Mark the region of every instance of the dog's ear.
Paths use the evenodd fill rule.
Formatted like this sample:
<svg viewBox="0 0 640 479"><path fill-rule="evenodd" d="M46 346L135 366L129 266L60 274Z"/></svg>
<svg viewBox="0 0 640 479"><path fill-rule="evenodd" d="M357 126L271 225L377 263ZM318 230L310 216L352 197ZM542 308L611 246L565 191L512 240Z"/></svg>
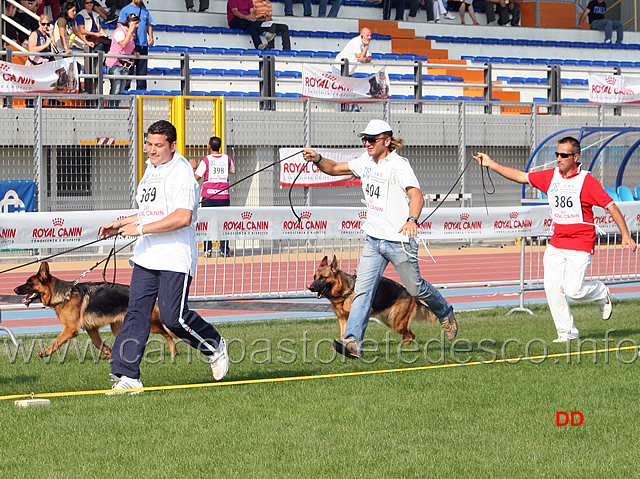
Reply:
<svg viewBox="0 0 640 479"><path fill-rule="evenodd" d="M336 257L334 254L333 259L333 260L331 264L331 268L332 268L336 270L338 269L338 262Z"/></svg>
<svg viewBox="0 0 640 479"><path fill-rule="evenodd" d="M43 261L40 266L38 273L39 279L42 281L47 281L50 275L48 262L44 261Z"/></svg>
<svg viewBox="0 0 640 479"><path fill-rule="evenodd" d="M321 261L320 266L320 267L327 266L328 264L328 257L325 255Z"/></svg>

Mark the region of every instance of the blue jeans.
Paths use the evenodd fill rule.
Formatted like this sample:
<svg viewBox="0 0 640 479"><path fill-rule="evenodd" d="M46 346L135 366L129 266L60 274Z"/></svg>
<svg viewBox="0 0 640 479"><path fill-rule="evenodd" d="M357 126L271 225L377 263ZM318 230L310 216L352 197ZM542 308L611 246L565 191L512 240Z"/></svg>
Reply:
<svg viewBox="0 0 640 479"><path fill-rule="evenodd" d="M602 19L598 19L593 21L590 25L590 29L604 31L605 35L605 41L611 41L613 29L615 28L617 33L616 43L622 43L623 37L624 26L622 22L613 20Z"/></svg>
<svg viewBox="0 0 640 479"><path fill-rule="evenodd" d="M439 292L428 282L421 278L417 256L418 244L415 238L410 238L407 243L393 242L367 236L365 245L359 263L353 301L345 332L345 339L352 336L360 345L364 339L364 335L369 319L370 310L379 283L385 269L389 262L393 264L402 282L410 295L424 301L441 322L449 318L453 313L453 308Z"/></svg>
<svg viewBox="0 0 640 479"><path fill-rule="evenodd" d="M284 11L285 15L293 16L293 0L284 0ZM311 16L312 10L311 0L303 0L303 14L306 16ZM342 0L339 0L338 9L340 4ZM326 9L326 3L325 5L325 11ZM337 10L336 13L337 16Z"/></svg>
<svg viewBox="0 0 640 479"><path fill-rule="evenodd" d="M337 17L338 13L341 6L342 0L333 0L332 6L329 13L329 17ZM319 0L319 6L318 17L325 17L327 8L328 0Z"/></svg>
<svg viewBox="0 0 640 479"><path fill-rule="evenodd" d="M108 68L108 75L118 75L124 77L121 79L110 79L110 88L109 95L120 95L124 89L126 81L126 77L129 73L125 68L119 65L115 65ZM118 108L119 104L119 100L108 100L108 108Z"/></svg>

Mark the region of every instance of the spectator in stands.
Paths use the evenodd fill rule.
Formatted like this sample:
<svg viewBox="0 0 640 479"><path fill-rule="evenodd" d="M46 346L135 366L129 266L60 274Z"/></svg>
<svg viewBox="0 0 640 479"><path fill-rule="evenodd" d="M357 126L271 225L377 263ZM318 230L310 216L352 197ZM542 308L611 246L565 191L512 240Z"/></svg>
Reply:
<svg viewBox="0 0 640 479"><path fill-rule="evenodd" d="M132 13L128 15L125 21L125 25L117 27L114 33L110 48L108 53L116 55L134 55L139 56L139 53L134 52L135 45L134 40L135 33L139 25L140 19L137 15ZM110 57L105 60L109 75L119 75L123 77L122 79L114 78L110 79L110 95L120 95L124 89L126 82L125 78L133 68L135 62L131 59L122 59ZM110 100L108 105L112 108L117 108L120 102Z"/></svg>
<svg viewBox="0 0 640 479"><path fill-rule="evenodd" d="M26 65L37 65L55 60L52 55L42 55L48 53L54 53L53 44L53 37L51 29L51 20L49 16L45 14L41 14L39 21L39 27L30 34L28 41L28 51L39 54L29 56Z"/></svg>
<svg viewBox="0 0 640 479"><path fill-rule="evenodd" d="M372 36L371 30L365 27L360 31L360 36L352 38L343 49L336 57L336 60L340 62L344 59L347 59L349 63L349 75L353 75L358 66L359 63L367 63L371 62L371 57L370 44Z"/></svg>
<svg viewBox="0 0 640 479"><path fill-rule="evenodd" d="M590 266L596 239L593 206L599 206L608 211L621 233L621 245L630 247L634 252L637 245L630 235L623 214L601 185L579 162L581 149L580 143L574 137L565 137L559 140L555 154L557 167L539 171L527 172L497 163L486 154L478 152L472 157L481 165L516 183L529 184L548 195L554 227L554 231L544 253L544 287L548 305L559 336L553 343L563 343L580 338L566 298L576 301L596 301L599 305L603 320L608 320L612 313L610 291L602 281L585 282L585 276Z"/></svg>
<svg viewBox="0 0 640 479"><path fill-rule="evenodd" d="M103 20L104 24L111 23L115 23L119 17L115 13L115 11L112 13L107 12L97 0L94 0L93 12L99 15ZM83 0L78 0L78 8L80 11L83 7Z"/></svg>
<svg viewBox="0 0 640 479"><path fill-rule="evenodd" d="M148 47L154 45L153 30L153 21L149 11L143 6L143 0L132 0L132 2L121 9L118 21L118 26L124 26L128 15L135 14L140 18L140 21L134 39L135 47L134 51L141 56L134 61L135 75L145 77L147 73L148 60L145 58L148 54ZM146 79L136 79L136 86L138 90L147 90L147 83Z"/></svg>
<svg viewBox="0 0 640 479"><path fill-rule="evenodd" d="M229 174L235 174L235 166L232 160L228 155L220 153L222 142L220 138L215 136L210 138L208 146L209 155L203 158L195 171L195 176L198 181L204 177L204 181L201 192L202 198L201 207L215 207L230 206L229 183ZM220 240L220 251L223 256L232 256L233 252L229 246L229 241L225 240ZM206 256L212 256L212 241L204 241L204 251Z"/></svg>
<svg viewBox="0 0 640 479"><path fill-rule="evenodd" d="M328 17L337 17L339 11L341 6L342 0L332 0L332 6L329 13ZM326 17L326 11L329 0L319 0L319 4L318 17Z"/></svg>
<svg viewBox="0 0 640 479"><path fill-rule="evenodd" d="M90 50L90 52L99 52L97 51L107 52L111 44L111 40L107 35L104 30L100 20L100 16L94 12L94 0L82 0L83 8L76 16L75 21L80 32L90 41L95 44ZM98 66L96 58L89 59L91 65L88 73L95 74L102 65ZM94 79L87 79L85 82L86 91L90 93L95 93L94 83Z"/></svg>
<svg viewBox="0 0 640 479"><path fill-rule="evenodd" d="M415 19L418 11L421 5L420 0L393 0L391 5L395 6L396 14L395 21L404 21L404 13L406 5L408 4L409 10L408 18ZM390 2L386 2L385 5L388 3Z"/></svg>
<svg viewBox="0 0 640 479"><path fill-rule="evenodd" d="M282 50L291 50L291 45L290 40L289 29L286 24L278 23L274 23L272 16L272 5L270 0L253 0L253 3L257 20L262 22L262 27L267 33L267 43L259 46L259 48L265 47L271 49L273 49L275 45L275 36L279 33L282 39Z"/></svg>
<svg viewBox="0 0 640 479"><path fill-rule="evenodd" d="M72 53L71 46L72 46L71 35L74 35L91 48L94 47L94 43L87 39L79 30L75 23L77 8L74 1L66 1L63 5L54 27L54 33L55 45L60 52L69 54Z"/></svg>
<svg viewBox="0 0 640 479"><path fill-rule="evenodd" d="M439 22L441 17L451 20L455 20L456 19L455 15L451 14L447 11L447 7L445 5L442 0L433 0L432 3L432 8L433 12L432 15L432 19L437 23ZM429 17L427 15L427 21L429 21Z"/></svg>
<svg viewBox="0 0 640 479"><path fill-rule="evenodd" d="M262 21L258 21L256 15L252 0L228 0L227 7L227 15L228 23L231 28L247 31L250 35L253 41L255 48L266 48L266 45L261 47L262 44L261 37L263 30L261 26Z"/></svg>
<svg viewBox="0 0 640 479"><path fill-rule="evenodd" d="M310 17L312 14L312 9L311 0L303 0L303 15L306 17ZM284 6L285 16L294 16L293 11L293 0L284 0ZM340 4L341 2L343 0L340 0Z"/></svg>
<svg viewBox="0 0 640 479"><path fill-rule="evenodd" d="M4 31L6 36L17 43L19 43L19 37L18 30L15 26L8 22L4 22ZM15 22L15 16L17 12L17 7L9 2L5 2L5 8L4 12L5 16L14 20Z"/></svg>
<svg viewBox="0 0 640 479"><path fill-rule="evenodd" d="M59 15L61 7L60 0L44 0L40 2L39 1L39 5L35 11L36 14L40 16L44 14L45 6L49 5L51 9L51 15L56 19Z"/></svg>
<svg viewBox="0 0 640 479"><path fill-rule="evenodd" d="M473 7L470 3L465 3L465 1L452 0L448 2L450 8L456 9L460 12L461 24L465 24L465 10L469 13L474 25L479 25Z"/></svg>
<svg viewBox="0 0 640 479"><path fill-rule="evenodd" d="M615 27L617 34L616 43L622 43L623 38L624 26L622 22L615 20L611 20L605 19L606 8L606 2L603 0L592 0L581 14L579 18L578 28L582 28L587 17L590 25L590 29L604 31L605 35L604 43L611 43L613 30Z"/></svg>
<svg viewBox="0 0 640 479"><path fill-rule="evenodd" d="M496 20L495 10L497 5L506 6L505 0L473 0L472 5L473 9L477 8L481 10L485 13L486 17L487 25L493 24Z"/></svg>
<svg viewBox="0 0 640 479"><path fill-rule="evenodd" d="M516 1L512 0L504 0L506 5L504 6L497 4L496 8L496 12L499 18L497 23L502 26L506 25L510 23L512 27L513 26L519 26L521 14L520 13L520 5Z"/></svg>
<svg viewBox="0 0 640 479"><path fill-rule="evenodd" d="M209 0L199 0L199 7L198 12L206 12L206 11L209 7ZM188 12L193 12L195 11L194 4L194 0L185 0L186 7Z"/></svg>
<svg viewBox="0 0 640 479"><path fill-rule="evenodd" d="M116 22L119 17L116 12L120 10L129 4L129 0L106 0L106 4L107 8L109 8L107 20L105 20L105 23L112 23L111 19L113 18L116 19L112 21Z"/></svg>
<svg viewBox="0 0 640 479"><path fill-rule="evenodd" d="M39 28L39 20L20 10L15 14L14 18L16 22L32 32ZM20 0L20 4L35 14L41 4L42 0ZM28 40L29 35L19 30L18 31L18 37L19 43L24 45Z"/></svg>

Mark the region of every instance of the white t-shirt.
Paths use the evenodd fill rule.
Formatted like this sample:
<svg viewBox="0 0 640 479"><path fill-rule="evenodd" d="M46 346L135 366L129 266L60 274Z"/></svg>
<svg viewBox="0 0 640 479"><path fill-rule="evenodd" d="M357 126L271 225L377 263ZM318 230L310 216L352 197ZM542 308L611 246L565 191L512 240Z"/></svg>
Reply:
<svg viewBox="0 0 640 479"><path fill-rule="evenodd" d="M168 163L154 167L149 160L144 175L138 186L136 197L139 206L138 217L142 225L158 221L178 209L187 209L192 211L191 225L171 232L144 235L138 238L131 262L148 269L170 271L194 274L197 262L197 252L195 240L195 225L197 221L197 210L199 195L199 186L195 179L191 165L183 156L176 152Z"/></svg>
<svg viewBox="0 0 640 479"><path fill-rule="evenodd" d="M376 163L371 156L365 153L348 163L349 167L353 174L360 178L367 208L367 218L361 229L368 235L380 239L397 242L409 240L407 236L403 236L399 231L406 222L409 212L409 197L406 191L408 187L420 188L419 182L407 159L392 151L389 155L381 159Z"/></svg>
<svg viewBox="0 0 640 479"><path fill-rule="evenodd" d="M364 50L364 46L361 36L357 36L350 40L341 52L336 56L336 60L340 61L346 58L349 62L349 74L352 75L355 71L359 63L355 53L360 54ZM367 55L371 57L371 41L370 41L368 50Z"/></svg>

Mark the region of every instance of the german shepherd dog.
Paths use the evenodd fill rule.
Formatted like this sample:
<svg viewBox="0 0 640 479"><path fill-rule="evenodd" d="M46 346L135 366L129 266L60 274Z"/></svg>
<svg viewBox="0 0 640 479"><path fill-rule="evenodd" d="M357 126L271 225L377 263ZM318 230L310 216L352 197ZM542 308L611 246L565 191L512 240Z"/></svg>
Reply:
<svg viewBox="0 0 640 479"><path fill-rule="evenodd" d="M410 295L402 285L390 279L382 277L373 301L370 316L377 318L390 328L403 336L402 344L409 344L415 337L410 328L411 324L414 319L426 320L433 324L438 320L430 309L420 301ZM330 265L326 256L322 259L314 276L314 280L308 288L311 291L317 293L318 297L325 297L331 302L334 313L337 317L340 327L340 339L344 339L344 335L353 297L356 276L345 273L338 268L338 264L335 254Z"/></svg>
<svg viewBox="0 0 640 479"><path fill-rule="evenodd" d="M38 273L29 277L25 283L15 288L14 292L18 295L26 295L22 302L27 306L39 298L43 305L54 309L63 326L62 332L49 346L46 350L39 353L40 358L50 355L72 338L77 336L80 328L86 330L96 348L103 352L103 359L111 358L111 349L101 340L99 329L109 325L115 337L119 333L128 307L129 285L94 282L84 282L76 284L57 278L50 274L48 262L44 261L40 266ZM178 353L171 334L161 321L157 303L153 311L151 321L151 332L163 335L166 339L172 358Z"/></svg>

